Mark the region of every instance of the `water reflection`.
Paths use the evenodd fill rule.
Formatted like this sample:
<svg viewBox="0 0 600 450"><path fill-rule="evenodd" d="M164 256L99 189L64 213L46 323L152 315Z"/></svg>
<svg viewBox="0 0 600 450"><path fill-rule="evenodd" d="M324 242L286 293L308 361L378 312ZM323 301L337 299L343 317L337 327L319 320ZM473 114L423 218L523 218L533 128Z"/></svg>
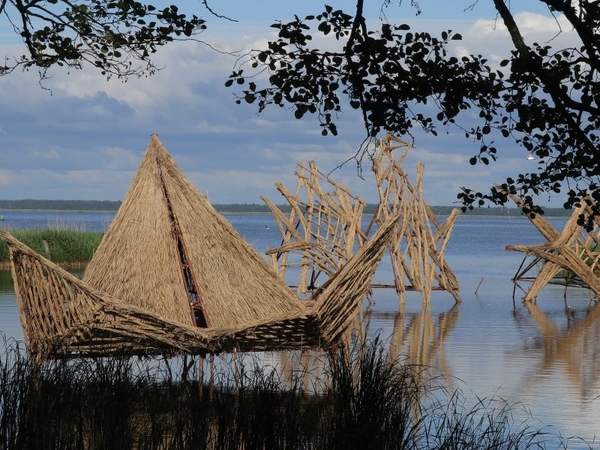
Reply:
<svg viewBox="0 0 600 450"><path fill-rule="evenodd" d="M4 270L0 270L0 332L5 336L10 338L11 337L20 340L24 339L18 312L11 273L10 271Z"/></svg>
<svg viewBox="0 0 600 450"><path fill-rule="evenodd" d="M14 289L12 279L11 272L7 270L0 270L0 293L13 293Z"/></svg>
<svg viewBox="0 0 600 450"><path fill-rule="evenodd" d="M440 376L444 378L446 387L454 388L454 380L451 365L445 351L445 342L457 325L460 315L460 305L454 305L446 312L433 312L429 304L424 304L420 310L415 312L407 312L405 304L401 304L396 312L378 310L375 302L355 319L352 333L348 337L348 343L355 346L380 337L387 345L389 361L397 361L417 366L414 374ZM274 368L282 375L282 379L290 384L297 383L310 392L320 388L313 384L328 370L326 354L321 350L313 351L298 351L276 352L265 354L262 363ZM377 328L380 323L388 324L383 328ZM428 368L426 372L421 368Z"/></svg>
<svg viewBox="0 0 600 450"><path fill-rule="evenodd" d="M445 350L444 343L455 327L460 315L459 308L455 305L447 311L434 314L428 303L423 305L421 310L416 313L407 313L404 304L400 308L393 320L394 325L390 343L390 357L398 359L405 359L407 363L428 367L444 377L450 388L452 384L452 371Z"/></svg>
<svg viewBox="0 0 600 450"><path fill-rule="evenodd" d="M596 303L586 311L582 317L578 318L573 310L569 309L565 314L566 325L561 325L556 318L551 317L532 302L523 303L540 332L539 338L525 350L533 350L541 355L541 361L531 369L532 376L527 381L527 386L534 384L539 380L547 378L558 366L564 368L567 378L578 391L581 400L585 400L598 390L600 378L600 303Z"/></svg>

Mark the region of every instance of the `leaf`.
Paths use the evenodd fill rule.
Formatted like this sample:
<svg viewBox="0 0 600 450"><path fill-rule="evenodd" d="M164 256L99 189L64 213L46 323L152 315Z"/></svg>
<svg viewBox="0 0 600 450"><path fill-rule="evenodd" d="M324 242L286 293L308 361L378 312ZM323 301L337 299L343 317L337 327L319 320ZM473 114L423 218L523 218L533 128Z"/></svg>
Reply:
<svg viewBox="0 0 600 450"><path fill-rule="evenodd" d="M331 26L330 24L326 22L323 22L319 24L318 29L321 32L326 35L328 35L331 31Z"/></svg>

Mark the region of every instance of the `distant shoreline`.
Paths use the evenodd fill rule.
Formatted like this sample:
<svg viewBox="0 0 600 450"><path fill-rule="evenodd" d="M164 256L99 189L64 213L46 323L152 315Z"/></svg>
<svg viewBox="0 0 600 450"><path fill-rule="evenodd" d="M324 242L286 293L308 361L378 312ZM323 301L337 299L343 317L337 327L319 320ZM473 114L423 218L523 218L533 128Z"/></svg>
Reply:
<svg viewBox="0 0 600 450"><path fill-rule="evenodd" d="M41 200L26 199L22 200L0 200L0 215L10 211L68 212L116 212L121 205L122 201L96 200ZM241 203L233 203L229 204L213 204L214 209L222 213L269 213L271 209L265 204ZM462 213L467 216L482 216L515 217L523 216L521 210L515 207L481 207ZM571 217L572 211L561 208L545 208L544 217ZM439 216L449 215L453 209L461 209L455 206L431 206L432 211ZM373 214L376 209L376 204L367 204L364 210L364 214ZM291 210L290 205L277 205L285 214Z"/></svg>

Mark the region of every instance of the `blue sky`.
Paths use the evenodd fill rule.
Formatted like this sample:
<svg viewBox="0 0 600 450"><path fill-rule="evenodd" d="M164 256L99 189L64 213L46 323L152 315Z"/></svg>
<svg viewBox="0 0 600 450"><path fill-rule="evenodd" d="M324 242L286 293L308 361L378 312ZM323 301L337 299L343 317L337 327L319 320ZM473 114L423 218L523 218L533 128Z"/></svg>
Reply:
<svg viewBox="0 0 600 450"><path fill-rule="evenodd" d="M299 2L273 1L275 0L246 2L238 0L222 0L218 2L207 2L218 12L229 17L242 21L260 21L272 19L284 19L295 14L301 17L319 12L325 3L335 8L347 9L356 3L345 0L306 0ZM482 18L493 19L496 13L491 0L455 0L449 1L433 0L421 0L417 2L420 6L423 19L436 20L440 19L475 20ZM415 18L416 9L411 6L410 0L392 0L390 6L383 9L388 18ZM514 11L530 11L545 14L545 10L538 0L513 0L511 6ZM374 18L379 17L383 2L379 0L365 0L365 15Z"/></svg>
<svg viewBox="0 0 600 450"><path fill-rule="evenodd" d="M364 136L359 117L351 113L341 116L339 137L322 137L314 119L298 121L287 111L275 108L258 116L253 106L235 104L232 91L223 87L236 59L215 52L201 44L189 42L172 44L160 50L155 61L165 68L150 78L132 79L125 83L115 80L106 81L99 73L89 68L69 73L57 70L46 84L51 91L40 89L36 71L17 72L0 79L0 199L122 199L148 143L150 134L156 133L193 183L215 203L261 203L259 195L264 194L277 202L281 200L275 188L275 182L281 182L291 190L295 187L295 164L313 159L326 174L354 154ZM425 164L424 187L426 200L433 205L453 204L462 185L480 189L524 170L527 155L507 141L499 142L500 161L489 167L471 167L468 158L477 152L476 145L464 139L458 131L452 130L436 139L419 134L404 168L411 175L418 160ZM422 14L416 18L409 2L387 8L388 20L410 22L414 29L436 30L451 29L464 35L464 39L455 50L459 54L469 52L489 55L491 61L499 61L509 53L510 42L506 33L495 20L490 0L480 1L472 10L462 11L474 1L438 2L421 0ZM211 5L215 10L238 20L234 23L207 16L209 29L201 38L224 51L258 48L274 35L269 23L321 11L323 1L290 2L222 0ZM517 16L527 40L547 40L556 34L556 22L541 14L536 0L515 2L525 11ZM376 201L376 189L366 166L366 179L357 178L355 167L351 164L331 174L336 181L348 184L352 190L369 201ZM0 54L17 54L22 51L8 30L6 20L0 17ZM379 13L379 1L368 1L368 14L375 20ZM348 2L328 2L336 8ZM567 31L559 39L570 39Z"/></svg>

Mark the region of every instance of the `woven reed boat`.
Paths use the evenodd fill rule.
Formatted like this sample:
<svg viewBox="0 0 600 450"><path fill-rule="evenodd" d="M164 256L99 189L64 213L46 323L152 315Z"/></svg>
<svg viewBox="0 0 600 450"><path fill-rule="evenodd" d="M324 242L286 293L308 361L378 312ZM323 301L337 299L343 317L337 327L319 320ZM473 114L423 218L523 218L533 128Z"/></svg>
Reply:
<svg viewBox="0 0 600 450"><path fill-rule="evenodd" d="M301 301L267 263L210 204L185 176L154 134L129 190L81 280L26 246L4 230L1 236L9 245L12 272L26 347L35 359L124 354L158 355L201 354L234 351L258 351L315 348L328 348L344 336L362 303L398 218L393 216L359 249L356 254L315 293L312 301Z"/></svg>

